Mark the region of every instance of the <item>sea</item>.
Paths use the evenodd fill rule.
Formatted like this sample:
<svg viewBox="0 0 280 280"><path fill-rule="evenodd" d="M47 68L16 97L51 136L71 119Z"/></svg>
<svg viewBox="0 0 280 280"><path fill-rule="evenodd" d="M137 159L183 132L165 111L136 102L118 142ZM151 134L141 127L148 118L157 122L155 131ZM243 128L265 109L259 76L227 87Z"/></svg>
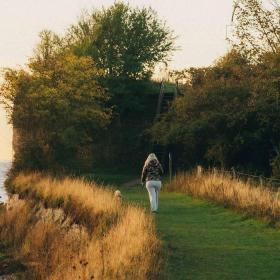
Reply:
<svg viewBox="0 0 280 280"><path fill-rule="evenodd" d="M7 177L7 174L11 167L12 163L9 161L0 161L0 203L3 202L5 203L8 199L8 194L4 186L4 183Z"/></svg>

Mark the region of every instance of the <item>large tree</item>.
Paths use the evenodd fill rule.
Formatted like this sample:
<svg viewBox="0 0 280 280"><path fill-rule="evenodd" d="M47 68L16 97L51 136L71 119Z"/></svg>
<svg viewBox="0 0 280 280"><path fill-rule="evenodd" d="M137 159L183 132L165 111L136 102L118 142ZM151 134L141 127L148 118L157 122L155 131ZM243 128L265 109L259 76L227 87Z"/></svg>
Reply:
<svg viewBox="0 0 280 280"><path fill-rule="evenodd" d="M159 20L155 11L150 8L133 8L128 5L121 2L117 2L109 8L94 11L90 14L86 15L75 25L71 27L66 38L68 45L73 48L76 54L81 55L90 55L98 68L104 69L107 76L112 77L132 78L134 79L147 77L151 75L153 70L154 65L158 62L165 61L170 57L170 53L174 50L174 37L172 32L168 29L163 21Z"/></svg>
<svg viewBox="0 0 280 280"><path fill-rule="evenodd" d="M68 163L74 164L78 157L90 155L89 149L94 142L100 129L105 128L110 121L112 111L105 106L108 98L104 90L96 80L100 73L93 66L93 60L89 57L78 57L62 50L59 46L58 36L50 32L42 32L41 37L41 42L37 48L34 56L30 61L28 70L18 70L6 69L5 74L5 82L2 87L1 95L10 113L11 121L15 129L20 131L22 141L19 152L16 156L16 162L20 167L41 168L50 168L58 165L66 167Z"/></svg>

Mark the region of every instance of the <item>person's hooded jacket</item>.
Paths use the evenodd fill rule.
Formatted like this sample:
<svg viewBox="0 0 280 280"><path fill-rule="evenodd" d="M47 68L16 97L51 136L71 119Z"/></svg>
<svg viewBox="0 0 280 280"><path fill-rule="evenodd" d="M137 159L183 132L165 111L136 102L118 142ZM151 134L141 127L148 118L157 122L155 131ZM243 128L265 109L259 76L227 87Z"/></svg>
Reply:
<svg viewBox="0 0 280 280"><path fill-rule="evenodd" d="M160 181L163 174L163 169L161 165L157 159L153 159L149 161L144 165L142 172L141 180L143 184L146 181Z"/></svg>

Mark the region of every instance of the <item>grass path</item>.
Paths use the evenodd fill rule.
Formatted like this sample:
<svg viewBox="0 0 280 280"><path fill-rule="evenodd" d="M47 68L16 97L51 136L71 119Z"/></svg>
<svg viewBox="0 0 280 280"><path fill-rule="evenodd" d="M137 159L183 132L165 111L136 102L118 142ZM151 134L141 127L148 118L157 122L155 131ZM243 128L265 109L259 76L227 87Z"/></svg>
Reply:
<svg viewBox="0 0 280 280"><path fill-rule="evenodd" d="M198 280L228 280L232 279L249 280L280 280L280 231L273 228L261 221L250 219L243 215L208 202L177 193L170 193L162 191L160 195L159 205L161 211L154 216L160 236L163 241L165 250L168 256L167 266L166 268L168 279L175 280L185 279ZM148 192L141 186L136 187L119 187L125 200L136 203L149 210ZM122 183L133 179L134 177L110 174L110 177L105 173L95 177L101 182L114 185L123 185Z"/></svg>
<svg viewBox="0 0 280 280"><path fill-rule="evenodd" d="M168 255L167 271L168 279L213 279L217 280L224 279L280 279L280 231L272 228L268 226L263 222L247 218L230 210L214 205L204 201L192 198L182 194L162 192L160 195L160 212L155 217L160 236L164 242L164 246ZM145 189L139 187L137 188L120 188L126 200L132 201L144 207L148 208L148 197Z"/></svg>

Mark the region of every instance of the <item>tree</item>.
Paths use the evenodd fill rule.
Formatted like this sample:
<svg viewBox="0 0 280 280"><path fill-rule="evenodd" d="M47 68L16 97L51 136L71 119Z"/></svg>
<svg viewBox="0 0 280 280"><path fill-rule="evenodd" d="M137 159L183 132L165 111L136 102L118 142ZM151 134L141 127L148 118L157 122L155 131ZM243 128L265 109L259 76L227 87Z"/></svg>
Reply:
<svg viewBox="0 0 280 280"><path fill-rule="evenodd" d="M248 170L261 172L271 175L271 163L275 174L278 169L279 159L280 127L279 110L274 79L279 76L279 56L270 54L259 64L253 65L234 49L230 53L218 60L214 66L201 69L190 69L185 72L186 76L185 95L175 101L169 112L165 115L152 127L151 132L154 141L166 146L172 146L176 157L180 159L180 167L189 167L196 164L217 165L229 168L233 166Z"/></svg>
<svg viewBox="0 0 280 280"><path fill-rule="evenodd" d="M105 71L106 76L138 79L148 77L152 74L153 67L158 62L167 60L170 54L174 49L174 38L173 33L166 27L165 23L159 20L155 11L150 8L133 8L128 5L121 2L117 2L109 8L96 11L83 17L78 24L72 26L69 31L66 40L69 46L73 48L75 53L79 55L90 55L93 59L97 67Z"/></svg>
<svg viewBox="0 0 280 280"><path fill-rule="evenodd" d="M280 13L279 0L270 1L270 4L265 5L261 0L240 0L236 1L235 16L235 31L233 37L233 41L234 47L251 59L254 62L258 62L261 57L264 53L270 52L275 54L279 51L280 43Z"/></svg>
<svg viewBox="0 0 280 280"><path fill-rule="evenodd" d="M5 82L2 87L1 95L10 111L10 118L14 128L20 131L22 143L19 153L16 157L16 163L20 168L52 169L58 166L71 169L81 156L90 156L91 148L99 132L110 123L111 115L111 109L107 107L108 97L104 90L97 82L97 78L101 73L93 67L93 60L89 57L78 57L53 46L53 33L42 33L43 37L35 56L31 59L28 70L17 70L7 69L5 73Z"/></svg>
<svg viewBox="0 0 280 280"><path fill-rule="evenodd" d="M149 80L156 62L168 60L174 47L174 40L173 33L166 27L165 23L159 20L155 12L149 8L134 8L122 2L117 2L110 7L94 11L83 16L81 20L70 28L64 40L69 49L79 56L88 55L92 57L95 67L102 70L103 74L99 81L102 86L107 89L110 99L110 104L114 110L112 122L109 129L105 132L96 146L95 154L105 166L115 165L127 167L127 162L131 162L129 167L137 166L146 152L147 146L142 132L152 123L154 117L153 111L156 106L156 101L150 93L155 93L159 92L159 86ZM143 114L143 110L149 110L151 107L150 114ZM133 160L130 155L134 154Z"/></svg>

